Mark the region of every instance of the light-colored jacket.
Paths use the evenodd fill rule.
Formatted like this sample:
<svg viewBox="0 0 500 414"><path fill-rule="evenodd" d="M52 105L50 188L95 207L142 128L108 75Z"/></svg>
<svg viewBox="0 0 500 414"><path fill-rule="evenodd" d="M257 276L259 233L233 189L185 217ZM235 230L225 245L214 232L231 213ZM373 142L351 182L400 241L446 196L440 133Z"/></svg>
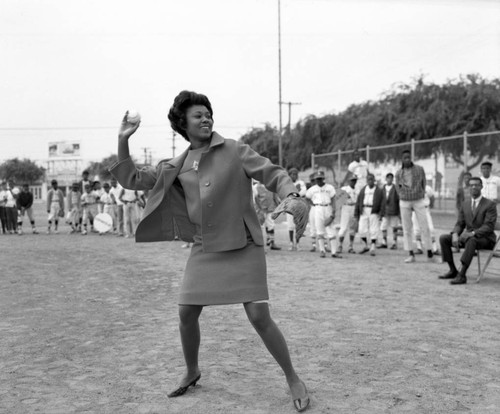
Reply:
<svg viewBox="0 0 500 414"><path fill-rule="evenodd" d="M281 199L297 191L295 186L285 170L258 154L247 145L222 137L214 131L208 151L202 154L198 167L199 185L202 210L201 234L204 252L226 251L243 248L247 243L246 227L249 231L255 244L264 245L262 231L253 205L252 178L262 183L271 191L276 192ZM135 190L150 190L149 195L142 219L136 230L136 242L172 241L176 235L183 241L192 242L197 228L189 219L183 187L177 177L189 150L187 150L174 159L161 161L156 168L148 167L137 169L132 160L128 158L113 165L109 170L123 187Z"/></svg>

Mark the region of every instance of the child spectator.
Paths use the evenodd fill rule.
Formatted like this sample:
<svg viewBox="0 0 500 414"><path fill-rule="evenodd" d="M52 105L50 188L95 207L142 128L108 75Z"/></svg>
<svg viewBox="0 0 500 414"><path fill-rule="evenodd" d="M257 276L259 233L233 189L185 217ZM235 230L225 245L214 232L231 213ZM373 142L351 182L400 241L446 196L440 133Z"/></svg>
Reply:
<svg viewBox="0 0 500 414"><path fill-rule="evenodd" d="M8 189L6 207L7 211L7 219L11 234L17 233L18 214L17 203L17 199L21 190L15 186L14 182L11 179L8 183Z"/></svg>
<svg viewBox="0 0 500 414"><path fill-rule="evenodd" d="M3 234L8 234L7 221L6 209L5 205L7 200L7 184L6 182L2 182L0 192L0 220Z"/></svg>
<svg viewBox="0 0 500 414"><path fill-rule="evenodd" d="M23 218L25 214L27 215L31 225L33 234L38 234L38 232L35 225L35 221L32 207L34 198L32 194L29 189L29 185L26 183L22 185L22 189L17 199L17 207L19 212L18 219L18 234L23 234L22 227Z"/></svg>
<svg viewBox="0 0 500 414"><path fill-rule="evenodd" d="M110 184L106 182L106 183L103 184L103 192L100 197L100 203L102 204L103 208L103 213L109 214L112 217L113 221L113 226L115 226L115 220L114 215L113 206L116 205L116 201L114 196L112 192L111 194L110 188Z"/></svg>
<svg viewBox="0 0 500 414"><path fill-rule="evenodd" d="M125 237L127 238L135 236L135 230L138 222L137 219L138 214L137 207L138 196L137 191L123 188L120 193L119 199L123 204L124 217Z"/></svg>
<svg viewBox="0 0 500 414"><path fill-rule="evenodd" d="M58 184L57 180L52 180L51 183L52 188L48 191L47 198L47 202L48 224L47 234L50 234L51 232L52 221L54 221L54 233L58 234L58 227L59 217L64 217L64 196L62 191L58 188Z"/></svg>
<svg viewBox="0 0 500 414"><path fill-rule="evenodd" d="M375 256L376 242L380 228L380 218L385 215L385 194L383 190L375 185L375 177L370 172L367 176L367 185L360 190L355 209L355 216L359 221L359 233L364 244L364 248L359 252L362 254L370 251L370 256ZM368 248L368 238L370 241L370 248Z"/></svg>
<svg viewBox="0 0 500 414"><path fill-rule="evenodd" d="M114 217L113 222L114 227L113 231L116 232L118 236L123 236L124 232L123 223L123 202L119 198L121 191L122 187L118 184L116 179L112 177L111 181L111 185L110 192L114 197L116 204L112 207L113 215L112 217Z"/></svg>
<svg viewBox="0 0 500 414"><path fill-rule="evenodd" d="M300 197L305 197L307 189L304 181L299 179L299 173L298 169L294 168L290 168L288 172L289 175L297 189L297 193L298 193ZM291 214L287 214L286 216L289 235L290 245L289 250L294 250L298 249L299 240L295 240L295 244L294 241L295 225L293 220L293 216Z"/></svg>
<svg viewBox="0 0 500 414"><path fill-rule="evenodd" d="M71 191L68 196L69 223L71 227L71 233L75 233L81 230L81 198L82 194L80 190L80 185L76 182L72 184Z"/></svg>
<svg viewBox="0 0 500 414"><path fill-rule="evenodd" d="M383 242L379 248L387 248L388 246L387 237L389 228L392 229L393 242L390 248L393 250L397 249L397 230L400 224L400 219L399 196L393 183L394 176L391 172L386 175L386 183L383 188L385 192L385 214L382 220L381 227Z"/></svg>
<svg viewBox="0 0 500 414"><path fill-rule="evenodd" d="M82 235L86 235L88 232L87 222L89 222L91 227L90 231L94 232L93 222L94 218L98 211L97 206L97 198L96 194L92 190L91 184L85 184L85 191L81 197L81 204L83 209L82 220L82 224L83 224L81 232Z"/></svg>
<svg viewBox="0 0 500 414"><path fill-rule="evenodd" d="M101 200L101 196L103 195L104 191L101 185L100 181L94 181L92 185L92 190L96 197L97 205L97 209L98 213L102 213L103 211L104 204Z"/></svg>
<svg viewBox="0 0 500 414"><path fill-rule="evenodd" d="M85 185L90 184L92 187L92 183L89 179L89 171L85 170L82 173L82 180L78 182L79 188L79 190L82 195L85 193ZM79 226L80 230L82 228L82 224L83 212L84 211L80 210L79 222Z"/></svg>

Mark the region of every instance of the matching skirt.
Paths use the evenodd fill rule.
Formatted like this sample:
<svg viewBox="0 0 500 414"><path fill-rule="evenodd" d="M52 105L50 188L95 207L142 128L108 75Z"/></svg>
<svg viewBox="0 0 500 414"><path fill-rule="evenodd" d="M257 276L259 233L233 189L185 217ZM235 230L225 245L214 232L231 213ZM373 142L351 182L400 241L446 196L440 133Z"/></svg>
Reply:
<svg viewBox="0 0 500 414"><path fill-rule="evenodd" d="M194 243L187 263L180 293L179 305L216 305L242 303L269 299L267 284L267 272L264 246L256 246L253 242L249 242L245 247L241 249L222 252L204 252L201 243Z"/></svg>

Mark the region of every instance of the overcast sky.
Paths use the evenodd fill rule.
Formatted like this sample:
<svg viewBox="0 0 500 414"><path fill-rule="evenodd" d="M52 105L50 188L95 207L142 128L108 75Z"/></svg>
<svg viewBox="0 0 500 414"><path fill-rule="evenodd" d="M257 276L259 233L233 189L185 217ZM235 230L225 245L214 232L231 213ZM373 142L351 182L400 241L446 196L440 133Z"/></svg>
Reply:
<svg viewBox="0 0 500 414"><path fill-rule="evenodd" d="M172 156L172 134L166 115L176 94L184 88L207 94L214 108L215 129L225 137L237 139L251 127L261 127L267 122L278 126L278 0L118 0L81 1L67 0L2 0L0 16L0 161L18 156L41 160L48 158L48 142L71 140L81 141L83 158L99 160L115 152L118 125L126 109L136 108L144 120L130 144L133 154L140 159L145 146L150 149L155 160ZM281 0L282 100L302 103L292 107L292 124L309 114L320 115L341 111L351 104L376 99L395 84L408 82L423 73L428 81L442 83L468 73L477 73L489 79L500 77L500 1L488 0ZM182 137L176 137L176 156L187 146ZM283 126L288 122L288 109L283 107Z"/></svg>

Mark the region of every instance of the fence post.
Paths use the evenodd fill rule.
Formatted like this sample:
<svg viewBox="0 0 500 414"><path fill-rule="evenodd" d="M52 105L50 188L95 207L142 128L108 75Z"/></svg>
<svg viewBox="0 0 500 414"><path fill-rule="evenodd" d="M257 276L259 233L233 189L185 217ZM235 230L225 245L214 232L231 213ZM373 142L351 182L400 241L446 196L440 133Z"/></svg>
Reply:
<svg viewBox="0 0 500 414"><path fill-rule="evenodd" d="M342 183L341 174L342 173L341 168L341 151L339 148L338 153L338 175L339 179L338 182L341 186Z"/></svg>
<svg viewBox="0 0 500 414"><path fill-rule="evenodd" d="M467 131L464 131L463 136L463 150L464 168L464 172L467 172L468 158L467 150L468 144L468 136Z"/></svg>
<svg viewBox="0 0 500 414"><path fill-rule="evenodd" d="M370 159L370 147L368 144L366 147L366 162L369 163Z"/></svg>
<svg viewBox="0 0 500 414"><path fill-rule="evenodd" d="M313 171L314 174L315 164L315 155L313 152L311 155L311 167Z"/></svg>
<svg viewBox="0 0 500 414"><path fill-rule="evenodd" d="M415 157L415 141L412 137L411 142L411 158L412 162L414 161Z"/></svg>

